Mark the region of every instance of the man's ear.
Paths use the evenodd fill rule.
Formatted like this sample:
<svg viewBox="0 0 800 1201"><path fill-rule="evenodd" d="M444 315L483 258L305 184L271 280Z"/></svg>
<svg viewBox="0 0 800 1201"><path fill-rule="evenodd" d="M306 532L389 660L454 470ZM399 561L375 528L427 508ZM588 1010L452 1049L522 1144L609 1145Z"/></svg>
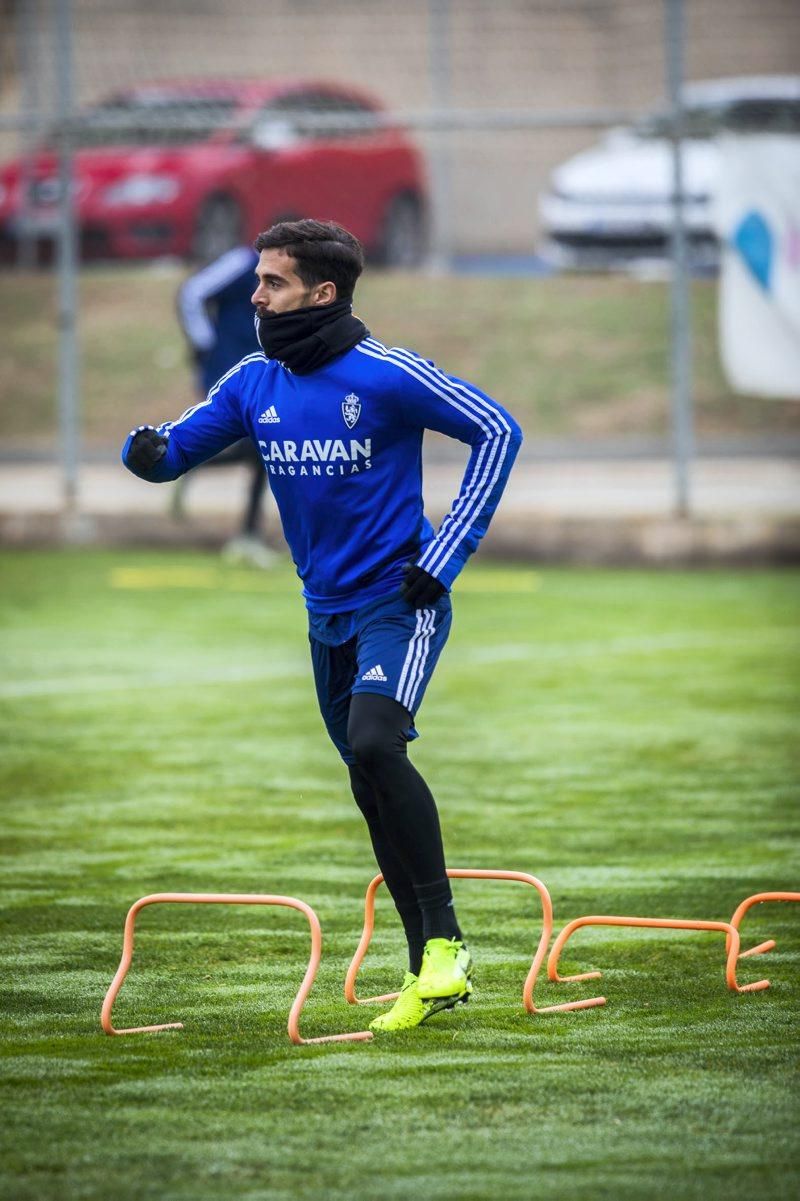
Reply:
<svg viewBox="0 0 800 1201"><path fill-rule="evenodd" d="M312 295L312 303L315 305L325 305L333 303L337 298L337 292L336 285L331 281L327 281L315 286Z"/></svg>

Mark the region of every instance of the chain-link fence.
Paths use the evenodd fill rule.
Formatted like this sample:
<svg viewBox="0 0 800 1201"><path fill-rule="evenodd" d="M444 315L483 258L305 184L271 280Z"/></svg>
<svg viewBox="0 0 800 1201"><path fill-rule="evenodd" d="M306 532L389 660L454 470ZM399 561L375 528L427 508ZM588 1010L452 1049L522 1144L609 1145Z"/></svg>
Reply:
<svg viewBox="0 0 800 1201"><path fill-rule="evenodd" d="M708 189L695 187L692 161L724 112L775 129L788 119L776 77L797 73L800 8L790 0L407 0L276 0L268 5L192 0L6 0L0 7L0 296L5 328L3 425L10 452L62 450L78 461L77 426L85 448L106 449L129 419L174 412L190 386L171 302L189 261L207 259L283 216L336 217L362 237L376 266L435 268L436 275L367 275L363 294L394 341L408 341L501 396L524 420L536 444L575 438L616 446L668 440L676 425L670 411L668 255L676 211L683 217L693 263L713 274L715 247L707 211ZM688 321L696 331L693 383L701 439L784 439L800 431L795 408L732 397L716 362L714 281L696 281L692 307L685 279L683 299L673 290L673 326L687 323L673 356L672 381L688 393ZM671 144L678 81L720 80L712 89L683 91L680 119L689 123L682 192L676 205ZM82 374L66 343L78 313ZM595 272L625 259L636 273L611 278ZM637 157L630 150L625 129L638 124ZM61 431L55 419L56 377L61 380ZM621 189L616 214L607 207L612 188ZM72 252L85 270L69 279Z"/></svg>
<svg viewBox="0 0 800 1201"><path fill-rule="evenodd" d="M77 110L98 105L148 84L195 80L332 80L373 93L398 120L409 122L429 167L445 156L450 176L447 238L454 251L532 251L541 232L537 202L555 165L597 141L597 129L665 107L667 86L664 0L412 0L401 7L384 0L275 1L267 5L181 1L72 0L73 93ZM800 55L800 8L791 0L686 0L683 74L688 80L797 72ZM5 161L31 142L31 127L49 124L61 108L56 0L7 0L0 13L3 50L0 109L3 130L0 152ZM126 119L141 143L173 141L195 120L195 136L201 137L205 117L241 119L230 100L207 98L207 113L158 102L151 92L149 114L144 100L138 112L118 106L107 113L106 145L122 141ZM102 129L83 129L79 136L94 146L102 143ZM341 126L343 112L333 111L330 128ZM322 98L310 96L312 112Z"/></svg>

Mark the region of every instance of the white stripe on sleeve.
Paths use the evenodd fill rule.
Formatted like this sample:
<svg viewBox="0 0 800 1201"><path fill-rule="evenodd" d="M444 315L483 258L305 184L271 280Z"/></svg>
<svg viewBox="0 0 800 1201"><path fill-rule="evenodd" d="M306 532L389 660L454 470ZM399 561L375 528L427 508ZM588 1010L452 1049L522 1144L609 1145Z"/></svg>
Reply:
<svg viewBox="0 0 800 1201"><path fill-rule="evenodd" d="M167 421L157 428L164 434L177 425L191 418L196 412L212 403L215 396L223 384L245 366L254 361L264 361L265 356L260 352L247 356L234 365L211 389L204 400L188 408L174 421Z"/></svg>
<svg viewBox="0 0 800 1201"><path fill-rule="evenodd" d="M368 339L355 348L368 356L391 362L422 383L438 396L478 425L487 437L473 465L469 478L465 479L460 496L443 522L435 538L419 561L419 565L433 574L442 569L469 531L488 500L502 469L507 453L511 435L510 427L504 415L481 396L462 384L458 383L410 352L397 348L387 349L372 339Z"/></svg>
<svg viewBox="0 0 800 1201"><path fill-rule="evenodd" d="M237 247L227 252L208 266L188 278L178 291L178 310L184 332L194 348L200 351L209 351L216 341L216 334L205 307L208 300L246 271L252 262L253 252L244 247Z"/></svg>

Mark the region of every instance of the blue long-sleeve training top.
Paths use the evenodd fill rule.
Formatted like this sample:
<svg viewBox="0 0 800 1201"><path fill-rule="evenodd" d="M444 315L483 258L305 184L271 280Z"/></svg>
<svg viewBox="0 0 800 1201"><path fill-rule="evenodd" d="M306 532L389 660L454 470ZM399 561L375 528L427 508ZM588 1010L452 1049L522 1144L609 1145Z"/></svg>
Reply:
<svg viewBox="0 0 800 1201"><path fill-rule="evenodd" d="M166 454L146 478L157 483L174 479L243 437L251 437L260 449L309 611L325 614L350 612L396 589L402 581L404 565L413 560L449 588L486 531L523 438L519 426L502 406L474 386L448 375L410 350L386 347L369 336L347 352L311 374L296 375L261 352L246 356L217 382L204 401L188 409L178 420L157 427L169 439ZM422 442L425 429L437 430L473 447L459 493L436 533L422 511ZM126 441L121 457L125 463L133 434Z"/></svg>

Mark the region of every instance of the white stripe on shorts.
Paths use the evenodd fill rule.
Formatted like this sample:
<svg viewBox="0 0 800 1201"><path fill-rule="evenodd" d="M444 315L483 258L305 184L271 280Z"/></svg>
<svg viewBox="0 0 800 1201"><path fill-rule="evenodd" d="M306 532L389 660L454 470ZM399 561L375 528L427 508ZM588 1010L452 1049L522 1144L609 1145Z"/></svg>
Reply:
<svg viewBox="0 0 800 1201"><path fill-rule="evenodd" d="M417 613L417 618L415 631L411 638L396 694L396 698L409 712L413 712L413 707L419 688L424 676L424 670L430 647L430 639L435 630L435 611L431 609L419 609Z"/></svg>

